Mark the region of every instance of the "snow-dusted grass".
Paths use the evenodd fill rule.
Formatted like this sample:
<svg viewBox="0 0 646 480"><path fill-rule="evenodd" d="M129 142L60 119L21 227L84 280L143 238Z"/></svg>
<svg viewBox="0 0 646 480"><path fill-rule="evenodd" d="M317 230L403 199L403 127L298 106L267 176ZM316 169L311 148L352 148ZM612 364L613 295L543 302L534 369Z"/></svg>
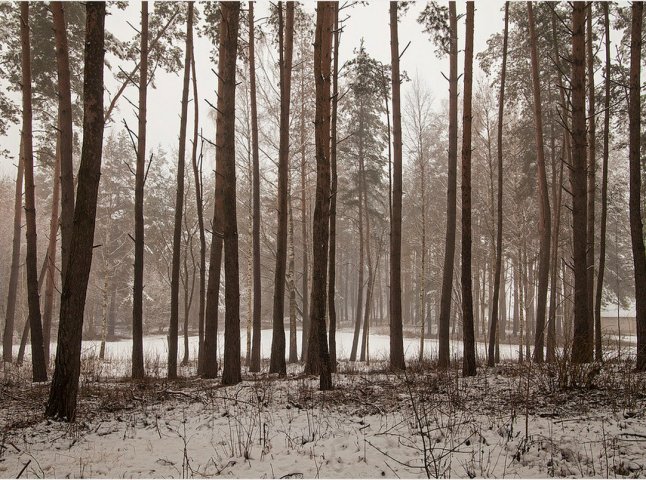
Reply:
<svg viewBox="0 0 646 480"><path fill-rule="evenodd" d="M528 477L573 476L579 477L642 476L646 465L646 376L632 372L633 363L622 361L576 366L561 360L551 367L507 362L493 369L481 368L477 377L464 379L459 374L459 361L446 373L437 372L431 363L409 362L407 373L390 373L386 362L375 361L368 365L341 361L332 392L318 392L318 379L301 375L301 365L290 365L287 378L243 373L244 382L234 387L220 387L219 380L209 381L191 377L172 382L153 378L137 383L98 375L94 380L88 372L101 367L85 362L77 423L71 425L43 420L42 413L49 386L30 384L27 368L6 367L0 398L0 477L29 477L198 477L209 476L279 478L322 477ZM126 370L126 366L111 366L116 370Z"/></svg>

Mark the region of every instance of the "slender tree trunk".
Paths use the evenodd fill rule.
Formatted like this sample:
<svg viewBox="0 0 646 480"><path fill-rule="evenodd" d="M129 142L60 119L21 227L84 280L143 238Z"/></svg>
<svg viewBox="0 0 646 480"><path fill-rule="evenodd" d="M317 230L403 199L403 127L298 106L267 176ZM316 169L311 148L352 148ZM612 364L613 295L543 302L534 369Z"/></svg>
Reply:
<svg viewBox="0 0 646 480"><path fill-rule="evenodd" d="M46 261L47 261L47 274L45 288L45 296L43 316L43 338L44 356L46 364L49 365L50 353L51 324L54 302L54 296L55 282L57 234L59 219L60 187L60 132L57 141L57 151L54 170L52 196L52 207L50 219L49 237Z"/></svg>
<svg viewBox="0 0 646 480"><path fill-rule="evenodd" d="M63 2L53 1L50 6L52 12L56 50L58 82L58 130L60 146L61 191L62 195L61 210L61 278L63 280L66 272L73 225L74 207L74 181L72 120L69 54Z"/></svg>
<svg viewBox="0 0 646 480"><path fill-rule="evenodd" d="M401 85L399 62L400 56L398 38L398 1L390 1L390 30L392 77L393 139L394 160L393 165L393 188L390 249L390 367L395 370L404 370L405 366L403 344L401 266L402 188L402 140L401 117L400 84Z"/></svg>
<svg viewBox="0 0 646 480"><path fill-rule="evenodd" d="M447 216L443 270L438 336L439 340L439 368L448 368L450 361L450 335L449 331L451 315L456 229L457 165L457 135L458 119L457 115L458 99L458 40L456 6L456 1L449 1L450 29L450 53L449 96L449 138L448 161L447 196Z"/></svg>
<svg viewBox="0 0 646 480"><path fill-rule="evenodd" d="M148 69L148 0L143 0L141 6L141 23L140 64L138 119L138 136L135 187L135 237L133 299L133 324L132 379L141 379L145 376L143 354L143 282L144 260L144 213L143 209L146 168L146 116Z"/></svg>
<svg viewBox="0 0 646 480"><path fill-rule="evenodd" d="M330 160L331 168L331 182L329 250L328 283L328 303L330 364L332 372L336 372L336 334L337 324L336 301L336 222L337 188L338 179L337 172L337 117L338 101L339 39L340 35L339 26L339 5L335 2L334 25L334 55L332 75L332 102L331 125Z"/></svg>
<svg viewBox="0 0 646 480"><path fill-rule="evenodd" d="M640 88L641 84L640 75L642 40L643 3L633 2L632 7L630 79L629 88L629 156L630 180L629 211L635 282L636 314L637 349L636 367L638 371L646 371L646 288L646 254L644 244L644 238L643 223L641 215L641 163L640 151L641 133L641 126L640 117L641 107Z"/></svg>
<svg viewBox="0 0 646 480"><path fill-rule="evenodd" d="M291 189L290 190L288 201L289 226L288 239L288 267L287 280L289 292L289 316L290 320L289 327L290 334L289 341L289 363L294 363L298 362L297 343L296 314L296 290L294 277L295 273L294 230Z"/></svg>
<svg viewBox="0 0 646 480"><path fill-rule="evenodd" d="M601 360L601 332L596 329L592 319L595 309L594 300L595 264L594 260L595 240L595 205L596 183L596 128L595 105L594 64L592 19L594 3L590 2L587 9L586 50L588 105L588 112L587 117L588 121L587 164L587 251L587 285L588 313L594 333L595 356L597 360Z"/></svg>
<svg viewBox="0 0 646 480"><path fill-rule="evenodd" d="M350 361L356 361L360 331L363 305L364 273L364 248L363 225L363 203L360 199L358 203L358 216L359 238L359 247L358 280L355 314L355 321L352 348L351 347ZM359 140L361 146L361 136Z"/></svg>
<svg viewBox="0 0 646 480"><path fill-rule="evenodd" d="M188 105L188 96L190 75L193 28L193 2L187 2L187 23L184 72L181 105L179 145L178 149L177 184L174 225L171 283L171 305L169 335L168 370L167 375L169 379L177 378L178 334L179 302L179 291L182 233L182 227L184 200L184 183L187 127Z"/></svg>
<svg viewBox="0 0 646 480"><path fill-rule="evenodd" d="M222 188L216 187L216 200L220 205L223 223L224 262L225 278L225 318L224 353L222 385L232 385L241 382L240 347L239 287L238 241L236 213L235 136L235 107L236 63L238 40L240 2L221 2L222 19L220 24L219 71L220 84L218 90L219 94L218 109L216 143L219 147L216 153L216 163L222 164Z"/></svg>
<svg viewBox="0 0 646 480"><path fill-rule="evenodd" d="M585 113L585 19L587 4L583 2L573 2L572 7L572 74L571 89L572 119L572 161L570 169L570 176L572 199L574 279L574 332L572 348L572 361L576 363L591 362L593 352L593 326L590 320L588 306L586 243L587 200L586 181L586 136Z"/></svg>
<svg viewBox="0 0 646 480"><path fill-rule="evenodd" d="M105 2L87 2L86 8L84 87L84 105L83 140L76 201L68 273L65 277L61 299L59 331L55 366L46 413L50 417L71 421L75 420L80 364L83 316L92 258L98 190L101 166L104 124L103 107L104 90L103 83Z"/></svg>
<svg viewBox="0 0 646 480"><path fill-rule="evenodd" d="M363 332L362 343L360 353L360 361L366 361L367 357L367 350L369 334L369 327L371 308L373 296L374 272L371 251L371 240L370 217L368 203L367 185L365 171L365 162L363 155L359 155L360 177L361 184L360 193L360 201L363 201L366 221L366 254L368 271L365 306L364 311ZM363 129L363 125L359 128Z"/></svg>
<svg viewBox="0 0 646 480"><path fill-rule="evenodd" d="M601 326L601 307L605 267L606 245L608 189L608 170L610 123L611 67L610 48L610 38L609 5L603 2L605 37L605 48L606 52L605 61L605 75L604 124L603 150L602 169L601 202L599 251L599 258L598 273L596 285L595 312L595 330L597 334L595 345L595 354L597 361L602 361Z"/></svg>
<svg viewBox="0 0 646 480"><path fill-rule="evenodd" d="M462 152L462 182L461 186L462 204L461 284L462 296L463 326L463 342L464 346L463 371L463 376L472 376L476 374L475 342L474 332L471 258L472 251L471 214L471 161L472 91L473 44L474 28L474 1L467 1L465 49L463 125Z"/></svg>
<svg viewBox="0 0 646 480"><path fill-rule="evenodd" d="M309 273L307 216L306 187L307 172L306 169L306 144L305 121L305 86L304 82L305 76L304 70L301 73L301 88L300 95L301 99L300 118L300 145L301 163L300 167L301 175L301 214L302 220L301 224L302 232L302 263L303 267L302 282L302 341L301 360L306 363L309 344L309 333L310 329L309 310L309 294L308 287ZM301 69L305 69L305 64L303 61Z"/></svg>
<svg viewBox="0 0 646 480"><path fill-rule="evenodd" d="M503 38L503 50L500 93L499 97L498 114L497 149L498 166L497 177L497 225L496 248L494 281L491 325L489 334L488 357L488 366L494 366L495 362L495 344L498 332L499 299L501 283L502 255L503 221L503 152L504 104L506 67L508 43L508 20L509 2L505 2L505 24ZM504 283L502 287L504 290Z"/></svg>
<svg viewBox="0 0 646 480"><path fill-rule="evenodd" d="M277 220L278 227L276 241L276 263L274 284L272 345L270 363L270 373L286 374L284 316L285 280L287 253L287 199L289 160L289 124L293 38L294 2L290 1L287 4L285 25L283 27L283 11L282 2L279 2L279 51L281 101L280 110L280 126L278 179L278 197Z"/></svg>
<svg viewBox="0 0 646 480"><path fill-rule="evenodd" d="M325 315L326 305L326 286L328 259L330 199L330 109L331 57L335 12L334 2L321 1L317 5L317 15L314 48L314 72L316 96L315 123L315 143L317 166L317 178L315 204L313 220L313 267L310 314L311 325L307 360L305 371L310 374L320 373L320 390L332 390L331 368L328 348Z"/></svg>
<svg viewBox="0 0 646 480"><path fill-rule="evenodd" d="M32 368L33 381L38 382L47 380L47 372L43 346L43 340L38 285L37 258L37 243L34 172L34 164L32 138L32 87L30 41L29 12L29 4L25 2L20 4L21 67L22 71L22 140L24 160L26 228L27 251L26 260L29 321L31 332Z"/></svg>
<svg viewBox="0 0 646 480"><path fill-rule="evenodd" d="M255 47L254 2L250 0L248 17L249 21L249 62L250 96L252 146L253 176L253 275L253 328L252 351L250 367L250 372L260 372L261 321L261 301L262 297L261 276L260 237L260 225L261 221L260 206L260 180L258 134L258 126L256 92Z"/></svg>
<svg viewBox="0 0 646 480"><path fill-rule="evenodd" d="M539 363L543 362L544 356L545 323L550 264L551 230L551 224L549 196L546 174L544 147L541 96L539 70L539 62L537 50L537 40L532 3L527 3L529 26L530 42L535 125L535 140L537 151L537 188L539 195L539 226L540 244L538 276L538 284L535 325L534 360Z"/></svg>
<svg viewBox="0 0 646 480"><path fill-rule="evenodd" d="M3 362L12 363L12 350L15 318L16 302L19 280L21 237L23 181L24 167L23 141L21 136L19 152L19 161L17 169L14 203L13 237L12 242L12 253L6 306L5 321L3 339Z"/></svg>
<svg viewBox="0 0 646 480"><path fill-rule="evenodd" d="M200 270L199 293L198 328L198 376L202 373L204 357L204 342L206 291L206 240L204 224L203 203L203 188L201 164L201 155L198 163L197 147L199 127L199 115L197 81L195 67L194 45L191 41L191 69L193 92L194 116L194 125L192 149L192 163L195 187L198 227L200 239Z"/></svg>

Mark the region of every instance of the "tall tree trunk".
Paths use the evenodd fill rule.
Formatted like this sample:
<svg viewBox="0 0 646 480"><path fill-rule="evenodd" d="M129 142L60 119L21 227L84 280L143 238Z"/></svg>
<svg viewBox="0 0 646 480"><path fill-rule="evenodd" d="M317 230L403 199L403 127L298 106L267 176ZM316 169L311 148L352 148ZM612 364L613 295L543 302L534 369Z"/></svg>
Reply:
<svg viewBox="0 0 646 480"><path fill-rule="evenodd" d="M338 101L339 39L340 35L339 26L339 5L335 2L334 25L334 55L332 75L332 100L330 153L331 175L330 224L330 232L328 278L328 306L329 328L329 341L330 363L332 372L336 372L336 331L337 327L336 298L336 221L337 187L338 180L337 169L337 117Z"/></svg>
<svg viewBox="0 0 646 480"><path fill-rule="evenodd" d="M133 299L133 320L132 379L140 379L144 377L143 342L143 283L144 261L144 214L143 210L144 194L144 187L146 172L146 122L148 67L148 0L143 0L141 6L140 76L139 81L138 128L138 137L135 183L135 237Z"/></svg>
<svg viewBox="0 0 646 480"><path fill-rule="evenodd" d="M321 1L317 5L317 15L314 48L314 72L316 96L315 123L315 143L317 166L317 178L315 204L313 220L313 266L310 315L311 325L307 360L305 371L310 374L320 373L320 390L332 390L332 382L330 360L328 350L325 315L326 305L326 287L328 255L330 199L330 89L332 40L334 27L335 9L334 2Z"/></svg>
<svg viewBox="0 0 646 480"><path fill-rule="evenodd" d="M596 158L596 129L595 106L594 65L592 18L594 2L588 3L587 20L586 58L587 72L588 112L587 173L587 251L587 283L588 313L594 333L595 356L597 360L601 360L601 332L596 329L593 323L592 317L595 308L594 303L595 298L594 293L595 272L594 268L595 228Z"/></svg>
<svg viewBox="0 0 646 480"><path fill-rule="evenodd" d="M54 303L54 299L56 260L57 233L58 229L59 217L60 189L60 132L57 139L57 149L53 179L52 200L48 245L46 258L47 264L47 273L45 289L45 297L43 315L43 338L44 356L46 364L49 365L50 353L51 323Z"/></svg>
<svg viewBox="0 0 646 480"><path fill-rule="evenodd" d="M359 245L358 274L358 279L355 314L355 321L352 348L351 347L350 361L356 361L360 331L363 305L364 273L364 246L363 213L363 201L358 201L358 216L359 238ZM361 149L361 136L359 139ZM361 151L360 156L364 154Z"/></svg>
<svg viewBox="0 0 646 480"><path fill-rule="evenodd" d="M643 222L641 215L641 167L640 160L641 124L640 117L641 107L640 88L641 84L640 75L642 40L643 3L633 2L632 7L630 79L629 88L629 156L630 180L629 211L635 282L636 314L637 349L636 367L638 371L646 371L646 291L644 287L646 283L646 254L644 244Z"/></svg>
<svg viewBox="0 0 646 480"><path fill-rule="evenodd" d="M608 3L603 3L605 38L605 83L603 152L602 167L601 203L600 226L599 251L598 277L597 275L596 289L595 308L594 312L595 318L595 331L598 332L595 344L595 354L597 361L602 361L601 328L601 307L605 266L607 221L608 173L609 146L610 124L611 67L610 46L610 36L609 7Z"/></svg>
<svg viewBox="0 0 646 480"><path fill-rule="evenodd" d="M171 280L171 305L169 335L168 368L167 375L169 379L177 378L178 334L179 300L179 284L181 255L182 227L184 200L184 185L188 105L188 96L190 75L193 28L193 2L189 1L187 5L187 26L183 84L181 106L179 144L178 151L177 184L175 211Z"/></svg>
<svg viewBox="0 0 646 480"><path fill-rule="evenodd" d="M574 280L574 331L572 349L572 362L579 363L592 361L593 347L593 326L589 316L588 305L586 244L587 240L586 225L587 220L586 161L585 88L585 19L587 4L583 2L573 2L572 7L572 79L571 83L572 123L572 161L570 169L570 176L572 199L573 240Z"/></svg>
<svg viewBox="0 0 646 480"><path fill-rule="evenodd" d="M32 138L32 89L30 39L29 16L29 5L26 1L20 4L21 67L22 71L22 140L24 160L26 228L27 251L26 260L28 300L29 321L31 333L32 369L33 381L38 382L47 380L47 372L44 354L38 283L37 258L37 244L34 173L34 164Z"/></svg>
<svg viewBox="0 0 646 480"><path fill-rule="evenodd" d="M62 196L61 205L61 279L63 280L66 272L73 225L74 207L74 181L72 117L69 54L63 2L53 1L50 6L53 18L57 65L58 87L58 130L60 146L61 192Z"/></svg>
<svg viewBox="0 0 646 480"><path fill-rule="evenodd" d="M71 421L75 419L80 366L83 314L92 259L98 190L101 166L104 124L103 105L104 34L105 2L87 2L86 8L84 87L84 105L83 140L71 244L69 261L61 298L59 330L55 366L46 413L50 417Z"/></svg>
<svg viewBox="0 0 646 480"><path fill-rule="evenodd" d="M290 333L289 342L289 363L298 363L297 343L296 312L296 301L295 272L294 232L291 187L290 189L288 203L289 224L288 241L288 262L287 281L289 293L289 329Z"/></svg>
<svg viewBox="0 0 646 480"><path fill-rule="evenodd" d="M272 343L270 363L270 373L286 374L284 316L285 280L287 253L287 196L289 168L289 124L293 38L294 2L290 0L287 4L285 25L283 25L283 4L279 1L279 53L281 102L280 109L280 126L278 180L278 185L276 255L273 304L273 322Z"/></svg>
<svg viewBox="0 0 646 480"><path fill-rule="evenodd" d="M260 210L260 179L259 160L258 127L256 92L255 47L254 2L250 0L248 13L249 25L249 66L252 145L253 179L253 224L252 228L253 258L253 332L251 362L249 368L250 372L260 372L261 321L261 302L262 298L261 277L260 232L261 215Z"/></svg>
<svg viewBox="0 0 646 480"><path fill-rule="evenodd" d="M301 98L300 127L300 145L301 163L300 167L301 173L301 214L302 220L301 224L302 246L302 263L303 267L302 280L302 334L301 361L307 361L310 331L308 282L309 272L308 249L307 213L306 190L306 179L307 175L306 166L306 147L305 124L305 98L304 81L305 75L303 71L301 74L301 90L300 94ZM301 68L305 68L304 61Z"/></svg>
<svg viewBox="0 0 646 480"><path fill-rule="evenodd" d="M456 6L456 1L449 1L450 29L450 51L449 96L449 138L448 161L447 196L447 217L443 271L438 335L439 345L438 359L440 368L448 368L450 361L450 335L449 331L451 315L456 229L457 166L458 88L458 40Z"/></svg>
<svg viewBox="0 0 646 480"><path fill-rule="evenodd" d="M534 360L540 364L544 359L544 343L545 335L547 296L550 266L551 226L549 195L546 174L544 147L541 96L539 70L539 62L537 50L537 40L532 3L528 1L527 5L529 26L532 73L533 98L535 125L535 140L537 151L537 188L539 195L538 201L539 205L539 223L538 227L540 237L538 279L535 326Z"/></svg>
<svg viewBox="0 0 646 480"><path fill-rule="evenodd" d="M19 154L19 162L17 168L14 202L13 236L12 243L12 251L10 273L9 278L3 338L3 362L12 363L12 350L15 318L16 302L19 281L21 238L22 212L23 179L24 169L23 140L21 135Z"/></svg>
<svg viewBox="0 0 646 480"><path fill-rule="evenodd" d="M559 244L563 190L564 163L571 164L571 151L570 132L564 126L563 131L563 145L558 172L558 179L552 187L554 202L552 221L553 227L551 261L552 279L550 293L550 302L548 318L547 361L552 363L556 358L556 339L557 335L556 320L556 311L558 302L557 293L557 286L559 275ZM551 17L552 42L554 47L554 60L558 73L558 79L559 85L564 86L557 33L557 13L553 11ZM566 98L564 89L562 86L559 90L559 95L563 118L567 118ZM553 171L557 166L553 164ZM553 180L556 176L553 172Z"/></svg>
<svg viewBox="0 0 646 480"><path fill-rule="evenodd" d="M240 347L239 287L238 241L236 213L235 136L235 107L236 63L238 40L240 2L220 2L222 17L220 25L219 66L219 93L218 110L216 143L219 147L216 153L216 164L222 164L222 188L216 187L216 200L221 206L223 229L225 284L225 318L224 353L222 385L232 385L241 382Z"/></svg>
<svg viewBox="0 0 646 480"><path fill-rule="evenodd" d="M390 243L390 367L395 370L404 370L405 366L403 344L401 266L402 188L402 140L401 117L400 84L401 85L399 62L400 56L398 38L398 1L390 1L390 32L392 75L393 143L394 158L393 163L393 189Z"/></svg>
<svg viewBox="0 0 646 480"><path fill-rule="evenodd" d="M502 255L503 221L503 152L504 104L506 67L508 43L508 20L509 2L505 2L505 22L503 38L503 51L498 112L497 153L498 164L497 167L497 225L496 248L495 266L491 325L489 334L488 357L488 366L494 366L495 362L495 344L498 332L499 299L501 283Z"/></svg>
<svg viewBox="0 0 646 480"><path fill-rule="evenodd" d="M463 376L472 376L476 374L475 342L474 333L472 280L471 257L472 253L471 198L471 165L472 91L473 46L474 26L474 1L467 1L465 49L463 125L462 152L462 182L461 186L462 204L461 285L462 294L463 332L464 355L463 360Z"/></svg>
<svg viewBox="0 0 646 480"><path fill-rule="evenodd" d="M360 353L360 361L366 361L367 357L367 350L369 335L369 327L371 308L373 297L374 273L371 251L371 241L370 216L369 212L367 186L365 170L365 160L362 153L359 156L360 178L361 185L360 192L360 199L364 204L364 208L366 224L366 232L365 236L366 244L366 254L368 270L368 275L366 285L366 296L364 312L363 330L362 343ZM363 124L359 127L363 131ZM359 149L363 152L363 147Z"/></svg>
<svg viewBox="0 0 646 480"><path fill-rule="evenodd" d="M206 291L206 240L204 224L203 203L203 188L201 164L201 155L198 163L197 147L199 127L199 115L197 81L195 67L194 45L191 41L191 71L193 91L194 117L194 126L192 148L192 165L194 178L198 225L200 241L200 270L199 293L198 328L198 376L202 373L204 358L204 342Z"/></svg>

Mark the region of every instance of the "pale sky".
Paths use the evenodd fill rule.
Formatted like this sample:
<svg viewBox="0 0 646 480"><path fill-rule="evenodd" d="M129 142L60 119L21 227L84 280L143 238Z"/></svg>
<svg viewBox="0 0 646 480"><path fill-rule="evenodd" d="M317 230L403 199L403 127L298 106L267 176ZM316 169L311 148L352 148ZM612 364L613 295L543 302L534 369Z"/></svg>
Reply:
<svg viewBox="0 0 646 480"><path fill-rule="evenodd" d="M400 49L411 43L401 60L401 69L406 71L411 78L418 76L422 82L427 84L435 100L434 107L440 108L442 100L448 97L448 84L441 74L448 75L448 58L438 59L434 52L435 48L416 20L419 13L424 7L425 2L417 2L411 5L406 15L399 20ZM349 16L341 40L340 65L353 56L353 52L363 36L368 54L385 63L390 63L390 47L388 1L370 1L365 5L358 4L342 12ZM156 88L148 91L147 144L149 149L162 145L167 152L177 149L182 76L178 74L170 74L157 70L155 82ZM202 119L210 109L204 101L204 97L215 105L216 76L211 72L210 51L212 47L208 39L204 37L195 40L196 66ZM484 49L489 35L503 29L502 1L476 2L475 25L475 53ZM124 12L114 10L106 18L106 28L122 40L130 39L134 33L128 23L139 26L140 4L133 1ZM124 115L132 128L136 123L133 113L133 108L125 99L120 98L111 128L124 128L121 119ZM15 156L19 142L19 127L13 127L5 138L0 138L0 147L7 148ZM0 174L15 177L15 159L3 159L0 165ZM261 19L267 15L269 1L259 1L256 5L256 18ZM118 84L114 81L110 72L106 70L105 87L112 92L116 91ZM215 137L214 125L209 121L202 121L205 137ZM136 102L137 96L135 87L129 86L124 94L131 100ZM463 47L464 18L459 21L460 53ZM312 14L315 9L315 1L305 1L305 6ZM458 15L465 12L465 2L458 1ZM475 80L483 76L475 63ZM405 83L402 88L402 99L410 85ZM134 65L121 65L125 71L130 71ZM149 8L152 14L155 2L150 2ZM459 67L461 72L463 60L460 54ZM106 106L110 98L106 93Z"/></svg>

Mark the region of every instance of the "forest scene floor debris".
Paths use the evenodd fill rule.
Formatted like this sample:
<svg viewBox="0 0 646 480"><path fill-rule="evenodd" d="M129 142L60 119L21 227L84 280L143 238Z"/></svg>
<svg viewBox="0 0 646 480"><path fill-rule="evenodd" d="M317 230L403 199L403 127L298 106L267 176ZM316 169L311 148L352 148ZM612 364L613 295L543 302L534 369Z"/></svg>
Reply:
<svg viewBox="0 0 646 480"><path fill-rule="evenodd" d="M631 362L612 362L577 366L564 362L548 365L505 363L493 369L481 368L475 378L462 378L457 369L440 373L432 363L412 363L405 373L391 374L386 363L377 362L367 366L341 361L332 392L318 392L318 378L300 375L301 368L292 364L286 378L245 373L242 384L223 388L218 381L190 377L175 381L153 378L143 381L82 379L77 423L67 424L44 419L43 410L49 385L30 383L19 369L6 370L0 393L0 476L5 478L160 477L318 478L339 477L403 478L410 477L642 477L646 469L646 375L633 373Z"/></svg>

